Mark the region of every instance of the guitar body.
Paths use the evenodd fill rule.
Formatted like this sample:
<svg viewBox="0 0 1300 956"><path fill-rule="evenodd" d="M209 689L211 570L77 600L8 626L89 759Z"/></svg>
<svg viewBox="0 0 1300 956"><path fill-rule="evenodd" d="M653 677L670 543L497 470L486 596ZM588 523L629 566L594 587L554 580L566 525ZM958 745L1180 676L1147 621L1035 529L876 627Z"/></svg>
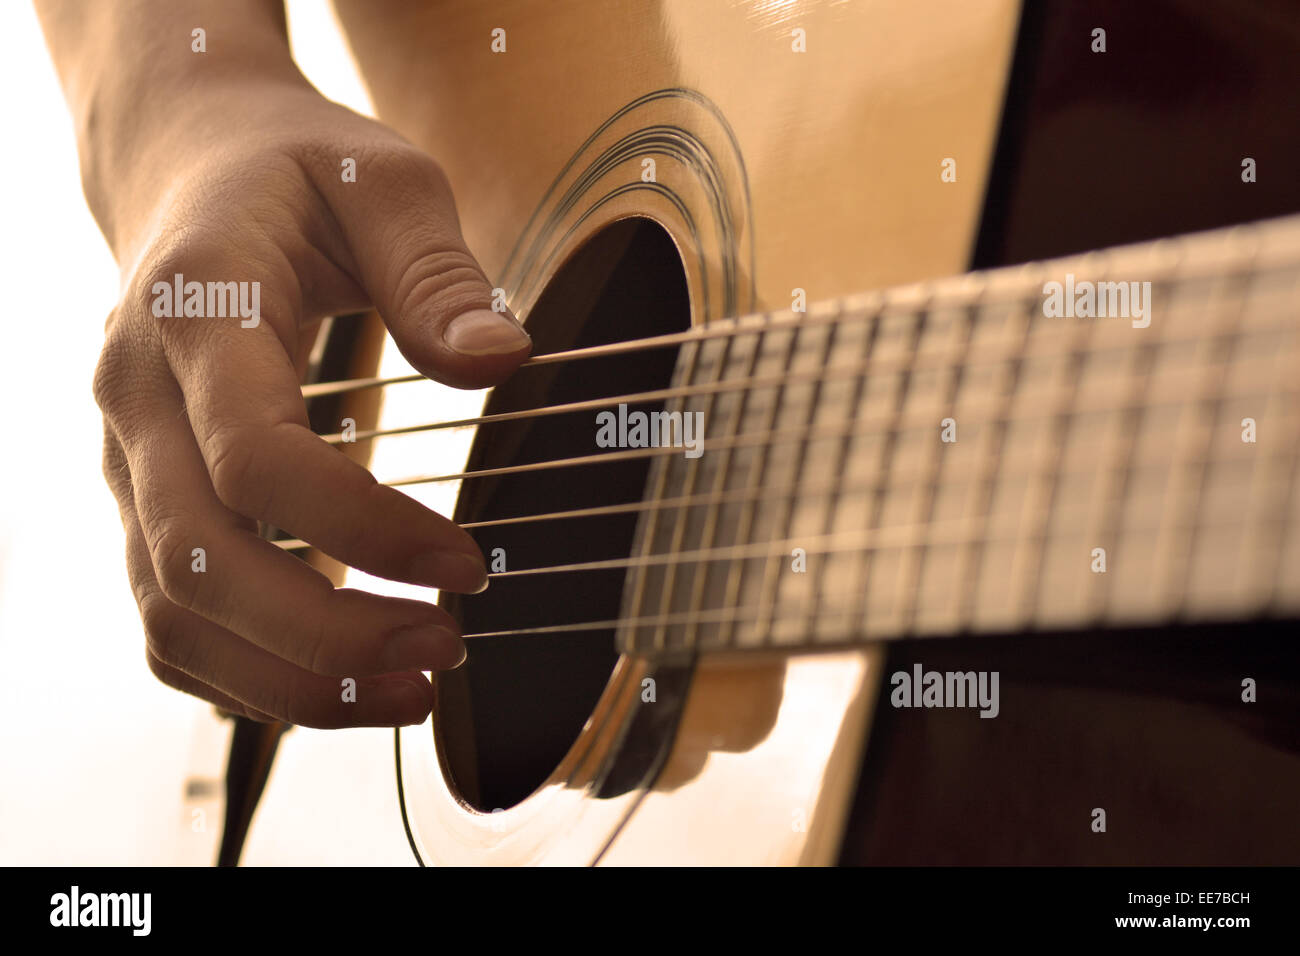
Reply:
<svg viewBox="0 0 1300 956"><path fill-rule="evenodd" d="M636 216L665 230L680 258L692 325L761 310L789 310L797 288L811 301L964 270L970 261L1014 37L1017 10L1010 1L979 10L890 9L888 4L761 6L634 2L482 5L340 12L362 62L371 61L363 45L410 33L436 38L414 74L367 75L381 117L442 162L454 187L467 241L544 351L570 343L573 327L550 332L540 324L576 316L537 313L536 304L563 263L619 222ZM669 676L631 655L617 659L586 723L537 791L499 814L493 797L472 812L463 801L469 759L452 769L453 733L473 735L472 720L445 713L438 760L430 727L401 731L402 777L408 818L420 857L429 863L651 862L824 863L835 860L881 676L882 650L857 649L824 654L706 654ZM492 705L510 708L510 696L564 696L566 662L535 657L539 672L500 675L512 683ZM901 57L895 37L927 21L926 63ZM635 748L648 749L613 796L608 778ZM625 339L680 330L651 321L613 334ZM411 87L465 90L454 102L409 96ZM939 189L940 160L958 159L958 181ZM506 28L506 53L491 51L492 29ZM505 731L480 748L507 747L517 731ZM645 679L656 680L656 702L642 703ZM795 52L794 28L804 29L809 53ZM636 714L654 708L656 726L640 728ZM656 182L642 182L646 157L654 160ZM507 600L497 582L483 598ZM586 266L586 283L599 286L599 272ZM471 641L470 672L483 652Z"/></svg>
<svg viewBox="0 0 1300 956"><path fill-rule="evenodd" d="M594 412L511 421L519 410L671 388L683 382L682 352L614 354L578 364L530 367L485 398L418 381L344 397L329 413L386 433L447 419L504 418L459 429L392 434L351 445L383 481L474 472L473 478L404 483L403 490L471 527L497 575L485 595L447 600L472 636L467 665L437 678L438 704L429 723L397 734L402 811L416 858L426 864L816 864L870 862L1247 862L1288 858L1295 844L1266 838L1300 789L1294 746L1235 731L1204 706L1158 703L1169 687L1106 686L1088 674L1096 659L1069 636L1042 637L1035 646L942 640L923 648L874 644L717 649L646 655L631 650L619 626L565 632L565 622L618 620L647 593L685 591L686 608L726 605L737 580L686 566L667 580L616 566L537 575L519 572L647 554L678 512L618 512L520 524L511 519L639 500L669 469L645 458L603 468L509 473L523 465L593 454ZM337 5L381 118L441 162L454 188L467 242L544 354L703 328L727 319L962 273L1018 254L981 234L999 142L1022 11L1010 0L982 4L573 2L440 6L350 2ZM998 723L966 713L890 713L886 675L916 662L959 669L1001 669L1022 703ZM1195 797L1168 740L1190 735L1238 757L1210 796ZM351 378L410 372L373 315L352 331ZM689 494L725 487L728 452L706 452ZM1245 809L1257 813L1198 845L1207 814ZM998 215L1001 237L1033 232L1012 200ZM1263 772L1278 784L1277 800L1265 807L1243 777ZM1123 821L1108 844L1088 824L1097 806ZM1141 834L1131 821L1165 815L1169 833ZM764 501L742 521L792 520ZM1116 634L1102 647L1118 662L1133 644ZM390 54L420 36L424 55L414 60ZM1152 738L1120 754L1136 723ZM418 591L368 579L362 585L401 595ZM1236 848L1206 858L1205 845ZM1137 662L1128 674L1160 671Z"/></svg>

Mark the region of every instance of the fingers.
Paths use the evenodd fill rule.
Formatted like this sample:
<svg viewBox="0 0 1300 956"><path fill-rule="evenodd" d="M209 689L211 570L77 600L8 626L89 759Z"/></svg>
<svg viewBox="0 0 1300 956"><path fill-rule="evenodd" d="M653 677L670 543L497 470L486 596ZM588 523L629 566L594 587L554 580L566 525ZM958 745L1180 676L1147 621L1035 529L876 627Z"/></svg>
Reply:
<svg viewBox="0 0 1300 956"><path fill-rule="evenodd" d="M476 388L498 383L527 357L532 341L509 312L493 310L505 308L462 239L451 189L436 162L418 150L404 145L358 159L357 182L342 182L332 161L308 171L336 217L360 274L360 280L385 320L396 344L414 367L427 376L456 387Z"/></svg>
<svg viewBox="0 0 1300 956"><path fill-rule="evenodd" d="M432 707L432 687L417 670L372 677L358 676L349 688L348 679L313 674L251 644L235 634L170 601L157 581L148 543L130 494L131 479L123 479L127 455L111 435L106 438L105 472L112 475L125 528L128 573L146 630L149 667L164 683L228 710L259 720L275 719L310 727L395 726L421 723Z"/></svg>
<svg viewBox="0 0 1300 956"><path fill-rule="evenodd" d="M164 684L174 689L208 702L228 713L247 717L260 722L269 722L277 719L248 706L218 691L199 680L165 663L146 645L146 658L150 671Z"/></svg>
<svg viewBox="0 0 1300 956"><path fill-rule="evenodd" d="M285 325L281 313L294 307L264 287L260 297L270 320L250 329L222 319L159 318L161 344L184 399L184 407L217 498L232 512L279 527L348 565L385 578L461 592L480 592L487 584L487 569L473 539L456 525L393 488L379 484L369 472L310 431L295 368L273 329ZM139 394L131 398L129 422L113 424L130 453L132 432L142 425ZM234 269L194 264L187 266L186 275L240 274ZM149 425L139 443L156 440Z"/></svg>
<svg viewBox="0 0 1300 956"><path fill-rule="evenodd" d="M325 729L361 726L403 726L422 722L432 708L432 687L419 671L353 679L356 686L349 688L345 679L315 675L258 648L226 630L170 602L151 581L152 569L144 536L137 525L127 533L128 568L146 629L150 657L162 665L154 671L168 685L251 716L265 715L294 724Z"/></svg>
<svg viewBox="0 0 1300 956"><path fill-rule="evenodd" d="M137 402L136 428L121 437L132 479L135 508L160 590L171 602L192 611L281 658L317 674L351 676L454 667L464 658L464 648L450 615L434 605L335 588L324 575L259 536L253 524L228 510L212 491L206 467L184 418L178 417L179 395L168 406L161 397L149 399L152 389L144 385Z"/></svg>

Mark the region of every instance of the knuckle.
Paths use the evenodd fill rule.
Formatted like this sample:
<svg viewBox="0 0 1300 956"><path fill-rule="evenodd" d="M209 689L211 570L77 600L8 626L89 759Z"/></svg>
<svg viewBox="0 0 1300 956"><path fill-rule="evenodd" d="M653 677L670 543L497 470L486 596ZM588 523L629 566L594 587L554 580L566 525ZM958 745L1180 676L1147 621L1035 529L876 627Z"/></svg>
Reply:
<svg viewBox="0 0 1300 956"><path fill-rule="evenodd" d="M224 505L237 513L250 517L260 517L264 511L268 495L263 482L259 480L259 450L255 432L247 427L223 429L213 440L214 449L209 466L209 471L215 493Z"/></svg>
<svg viewBox="0 0 1300 956"><path fill-rule="evenodd" d="M393 183L406 185L426 192L433 191L450 195L450 183L444 169L432 156L415 146L408 143L399 141L368 151L365 161L373 170Z"/></svg>
<svg viewBox="0 0 1300 956"><path fill-rule="evenodd" d="M187 240L183 245L179 244L159 252L155 252L144 265L135 272L127 288L125 300L129 309L136 314L157 318L154 308L161 287L172 288L175 276L193 272L197 264L206 257L201 250L193 249L192 240Z"/></svg>
<svg viewBox="0 0 1300 956"><path fill-rule="evenodd" d="M183 625L186 616L162 594L156 592L141 605L146 633L146 645L153 672L167 685L186 692L191 692L185 685L185 676L202 681L207 670L205 660L207 650L193 633L185 633Z"/></svg>
<svg viewBox="0 0 1300 956"><path fill-rule="evenodd" d="M192 570L192 537L184 533L181 525L174 521L159 522L161 529L149 542L150 555L162 594L170 601L183 608L192 609L196 606L201 575Z"/></svg>
<svg viewBox="0 0 1300 956"><path fill-rule="evenodd" d="M92 382L92 394L97 405L107 417L111 417L117 409L129 378L129 350L119 325L107 335L94 371Z"/></svg>
<svg viewBox="0 0 1300 956"><path fill-rule="evenodd" d="M169 667L176 667L181 643L177 629L179 616L175 608L165 596L157 591L145 596L140 603L140 610L146 636L146 645L153 659Z"/></svg>
<svg viewBox="0 0 1300 956"><path fill-rule="evenodd" d="M206 212L198 213L200 221L199 227L181 230L151 247L150 254L133 276L128 288L128 299L138 309L143 307L146 312L153 302L157 285L173 286L176 274L185 275L225 261L232 255L233 250L223 224L212 220Z"/></svg>
<svg viewBox="0 0 1300 956"><path fill-rule="evenodd" d="M440 314L452 316L471 309L491 307L491 293L488 283L472 255L466 249L446 248L422 253L410 260L403 270L396 287L395 302L400 312L406 313L430 304L436 305Z"/></svg>

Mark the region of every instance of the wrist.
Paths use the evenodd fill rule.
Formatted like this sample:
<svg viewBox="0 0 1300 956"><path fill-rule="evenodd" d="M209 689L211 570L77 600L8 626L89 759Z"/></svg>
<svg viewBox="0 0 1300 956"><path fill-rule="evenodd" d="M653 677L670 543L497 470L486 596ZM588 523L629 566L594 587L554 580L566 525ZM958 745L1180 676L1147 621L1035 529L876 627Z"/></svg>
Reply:
<svg viewBox="0 0 1300 956"><path fill-rule="evenodd" d="M158 202L172 191L171 186L203 160L235 141L257 141L256 128L274 128L284 116L322 98L289 62L288 69L268 69L264 61L237 75L223 71L205 76L153 74L142 78L119 77L95 88L76 117L83 189L89 206L119 260L134 244L135 233L151 219Z"/></svg>

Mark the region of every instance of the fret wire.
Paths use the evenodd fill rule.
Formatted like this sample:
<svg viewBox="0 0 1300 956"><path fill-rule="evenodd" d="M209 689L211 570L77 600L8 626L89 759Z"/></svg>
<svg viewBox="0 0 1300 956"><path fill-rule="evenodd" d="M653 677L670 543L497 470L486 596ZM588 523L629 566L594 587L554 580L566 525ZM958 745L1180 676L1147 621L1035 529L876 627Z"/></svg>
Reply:
<svg viewBox="0 0 1300 956"><path fill-rule="evenodd" d="M1001 339L1004 345L1004 369L1008 379L992 423L981 434L981 451L976 479L972 484L967 514L971 519L972 534L969 545L961 551L958 559L956 612L959 626L963 626L973 617L983 554L981 543L987 530L1002 464L1002 453L1024 361L1022 357L1032 324L1029 309L1017 306L1010 313L1006 321L1015 324L1011 334L1004 334Z"/></svg>
<svg viewBox="0 0 1300 956"><path fill-rule="evenodd" d="M1185 592L1192 565L1190 551L1195 545L1195 528L1179 528L1179 512L1183 522L1198 515L1207 469L1195 461L1209 448L1221 401L1223 388L1239 336L1243 308L1241 300L1231 292L1246 281L1240 274L1224 277L1225 297L1230 308L1218 306L1213 313L1213 328L1203 341L1201 351L1207 353L1193 399L1183 406L1175 442L1175 453L1170 465L1169 487L1165 495L1164 521L1156 547L1156 563L1153 576L1154 589L1166 606L1178 604Z"/></svg>
<svg viewBox="0 0 1300 956"><path fill-rule="evenodd" d="M1152 370L1157 354L1165 345L1164 339L1168 331L1168 323L1162 322L1152 335L1143 338L1133 352L1127 383L1126 395L1129 399L1117 413L1114 427L1118 432L1109 443L1112 451L1111 466L1103 469L1090 513L1093 517L1085 544L1089 549L1102 547L1108 559L1114 552L1120 518L1130 476L1131 460L1147 408L1145 401L1151 390ZM1084 588L1085 600L1084 615L1100 620L1109 608L1112 592L1109 580L1111 569L1108 562L1106 573L1092 573ZM1153 285L1152 289L1167 289L1168 285ZM1154 301L1154 293L1148 301Z"/></svg>
<svg viewBox="0 0 1300 956"><path fill-rule="evenodd" d="M1275 606L1282 605L1285 594L1282 575L1285 568L1286 556L1283 549L1289 535L1300 533L1300 523L1297 519L1296 494L1296 485L1300 483L1300 415L1294 399L1289 405L1292 419L1292 439L1289 445L1291 463L1289 480L1285 485L1278 514L1281 519L1274 522L1276 564L1271 577L1270 595ZM1290 374L1276 378L1272 394L1277 404L1281 405L1282 381L1293 382L1300 378L1300 333L1292 337ZM1297 609L1296 594L1292 592L1290 606L1293 611ZM1285 470L1279 465L1278 471Z"/></svg>
<svg viewBox="0 0 1300 956"><path fill-rule="evenodd" d="M647 576L644 572L630 577L625 584L625 591L631 598L629 606L636 614L644 606ZM697 373L703 348L701 342L697 341L688 344L689 360L683 363L680 354L678 359L681 381L691 382ZM649 483L654 484L654 492L649 496L653 501L662 498L672 469L670 460L662 460L654 464ZM644 553L653 549L658 527L661 510L652 511L647 521L639 522L646 526L638 535L637 549ZM677 400L684 417L687 410L685 401ZM628 640L635 640L635 630L629 635Z"/></svg>
<svg viewBox="0 0 1300 956"><path fill-rule="evenodd" d="M764 566L759 596L759 614L754 636L760 643L771 643L772 631L772 609L775 603L779 585L778 576L785 562L787 547L782 553L769 555ZM814 384L805 418L804 428L812 427L820 397L821 379ZM795 496L791 495L775 507L784 508L785 514L781 522L785 527L784 535L789 538L792 530ZM840 325L831 323L818 366L826 367L833 346L835 333ZM809 441L805 438L797 444L793 472L797 480L802 471ZM788 372L795 351L794 344L799 332L792 336L791 348L786 357L786 371ZM774 413L784 394L779 392L773 404ZM764 449L762 470L766 471L768 456ZM776 534L777 522L773 522L772 533Z"/></svg>
<svg viewBox="0 0 1300 956"><path fill-rule="evenodd" d="M847 364L833 366L814 372L793 374L788 378L779 377L730 379L702 385L690 385L598 398L461 419L422 423L385 429L358 431L355 437L359 441L483 425L489 425L608 408L622 403L635 404L712 393L720 393L843 379L855 379L864 375L879 375L902 371L903 357L878 365L869 362L861 366ZM971 369L1003 361L1004 357L998 344L982 348L973 348L966 362ZM921 355L915 357L913 371L931 371L942 367L943 355ZM1031 359L1054 355L1049 346L1031 347L1022 358ZM342 433L330 433L317 436L333 446L343 444ZM1263 334L1290 324L1287 320L1259 329ZM1169 344L1187 343L1197 339L1195 335L1170 339ZM1105 351L1127 351L1128 345L1104 346ZM433 383L419 375L408 377L403 381ZM849 315L845 321L870 321L868 317ZM1015 304L1033 304L1018 299Z"/></svg>
<svg viewBox="0 0 1300 956"><path fill-rule="evenodd" d="M662 497L673 475L672 459L664 459L656 465L656 481L655 498ZM695 342L690 366L681 380L685 384L692 385L699 374L699 360L706 350L705 339ZM653 550L655 541L659 534L660 519L667 519L668 515L661 511L654 511L650 518L651 532L643 538L642 551ZM723 344L722 354L714 358L714 381L721 381L735 339L727 338ZM650 576L642 572L637 581L635 606L638 611L645 604ZM686 510L678 509L671 533L672 549L680 549L679 538ZM694 468L688 464L682 486L688 496L694 488L694 481L698 471L698 464ZM650 638L655 650L663 650L663 644L667 637L667 631L657 630ZM682 429L685 429L685 417L690 411L689 403L683 398L676 401L681 405ZM711 393L706 399L708 412L712 412L717 396ZM705 433L707 437L710 416L705 415ZM674 569L670 567L664 571L664 579ZM634 630L629 640L637 639Z"/></svg>
<svg viewBox="0 0 1300 956"><path fill-rule="evenodd" d="M1086 345L1094 336L1098 327L1082 322L1071 334L1062 383L1057 390L1048 432L1047 448L1037 472L1039 480L1026 498L1028 517L1032 531L1024 546L1017 548L1013 558L1009 606L1014 616L1012 626L1025 625L1037 618L1037 604L1045 572L1048 529L1055 507L1062 461L1075 419L1068 411L1077 406L1079 386L1082 378ZM1104 258L1096 271L1100 280L1107 276L1108 262Z"/></svg>
<svg viewBox="0 0 1300 956"><path fill-rule="evenodd" d="M1248 601L1264 601L1281 591L1277 581L1284 564L1283 546L1290 523L1290 503L1296 483L1300 483L1300 412L1295 403L1286 401L1285 383L1300 378L1300 333L1300 329L1291 338L1289 347L1276 352L1270 390L1264 404L1267 413L1256 420L1278 424L1278 436L1268 443L1269 452L1252 467L1252 485L1248 500L1251 506L1238 558L1233 564L1237 569L1236 593L1247 595ZM1293 296L1300 291L1299 275L1293 278ZM1289 432L1284 427L1289 419Z"/></svg>
<svg viewBox="0 0 1300 956"><path fill-rule="evenodd" d="M924 563L930 552L929 535L921 534L918 540L900 554L895 602L902 629L910 629L914 624ZM923 444L924 454L922 469L926 477L921 487L917 489L916 520L919 527L929 528L937 497L937 486L943 463L943 442L931 441ZM964 363L974 331L975 319L966 308L959 311L962 318L959 342L950 346L952 361L946 368L945 394L936 405L937 410L953 409L963 377ZM932 313L923 313L922 325L928 325Z"/></svg>
<svg viewBox="0 0 1300 956"><path fill-rule="evenodd" d="M880 472L882 480L867 506L867 528L873 528L879 525L890 476L895 468L894 458L899 430L893 425L886 430L880 458ZM918 314L912 312L907 344L903 351L904 366L900 372L892 408L888 416L895 424L900 419L906 406L912 372L911 360L915 360L920 340L921 321ZM865 620L870 603L871 572L874 565L874 554L863 552L854 570L855 579L860 566L862 577L853 619L861 621L868 634L875 630L874 620Z"/></svg>
<svg viewBox="0 0 1300 956"><path fill-rule="evenodd" d="M665 569L660 596L660 614L668 613L671 609L677 582L676 565L670 565ZM723 340L721 353L714 363L712 373L713 384L721 381L731 361L735 337L728 337ZM671 547L673 552L681 551L690 519L689 509L677 509ZM689 494L693 492L703 468L702 456L689 461L683 466L685 471L683 488ZM771 316L754 339L751 360L756 362L762 350ZM707 398L704 421L707 435L708 422L712 421L717 402L717 393L711 392ZM654 631L653 644L656 649L662 649L667 639L667 628L661 627Z"/></svg>
<svg viewBox="0 0 1300 956"><path fill-rule="evenodd" d="M739 394L728 428L725 433L734 436L739 435L752 391L747 389ZM716 532L718 510L716 501L708 506L705 523L700 542L707 547L711 543ZM715 472L714 495L724 490L734 457L734 449L726 449L722 466ZM705 574L694 576L690 606L695 609L703 600L703 593L711 568L705 568ZM755 341L749 356L746 377L753 377L762 355L765 337L760 335ZM684 644L688 647L694 646L697 636L697 630L692 623L684 636ZM774 408L779 399L780 389L773 401ZM785 388L783 383L778 389Z"/></svg>
<svg viewBox="0 0 1300 956"><path fill-rule="evenodd" d="M853 493L854 489L845 487L841 484L833 484L830 493L825 495L827 501L822 520L823 535L832 533L836 517L846 496ZM826 598L826 583L830 575L824 572L818 575L813 594L814 619L810 623L809 632L816 636L820 620L819 610ZM853 377L852 388L847 407L854 417L864 404L866 376L864 372ZM843 474L847 466L854 436L846 433L840 440L835 465L829 473L839 476ZM880 323L872 321L864 332L860 366L865 367L872 353Z"/></svg>
<svg viewBox="0 0 1300 956"><path fill-rule="evenodd" d="M1283 564L1283 546L1289 526L1290 497L1296 484L1300 482L1300 453L1300 413L1284 408L1281 391L1275 392L1266 406L1269 413L1258 420L1281 424L1290 418L1292 424L1288 433L1279 429L1280 442L1272 445L1252 467L1251 489L1247 498L1250 508L1235 567L1238 571L1233 591L1248 596L1249 601L1265 600L1276 592L1276 578Z"/></svg>
<svg viewBox="0 0 1300 956"><path fill-rule="evenodd" d="M747 569L742 561L728 567L724 588L724 603L738 601L742 590ZM762 478L770 448L761 448L754 456L747 475L746 487L750 489L761 489L763 484ZM748 540L752 534L758 501L752 498L742 510L737 525L736 538L739 542ZM769 430L775 424L779 409L780 396L784 393L784 384L776 392L766 414L766 426ZM738 643L734 621L727 621L719 641L722 647L735 647ZM778 377L784 382L788 373L794 345L794 333L787 345L783 366L784 374ZM759 357L761 352L755 351L755 362Z"/></svg>

